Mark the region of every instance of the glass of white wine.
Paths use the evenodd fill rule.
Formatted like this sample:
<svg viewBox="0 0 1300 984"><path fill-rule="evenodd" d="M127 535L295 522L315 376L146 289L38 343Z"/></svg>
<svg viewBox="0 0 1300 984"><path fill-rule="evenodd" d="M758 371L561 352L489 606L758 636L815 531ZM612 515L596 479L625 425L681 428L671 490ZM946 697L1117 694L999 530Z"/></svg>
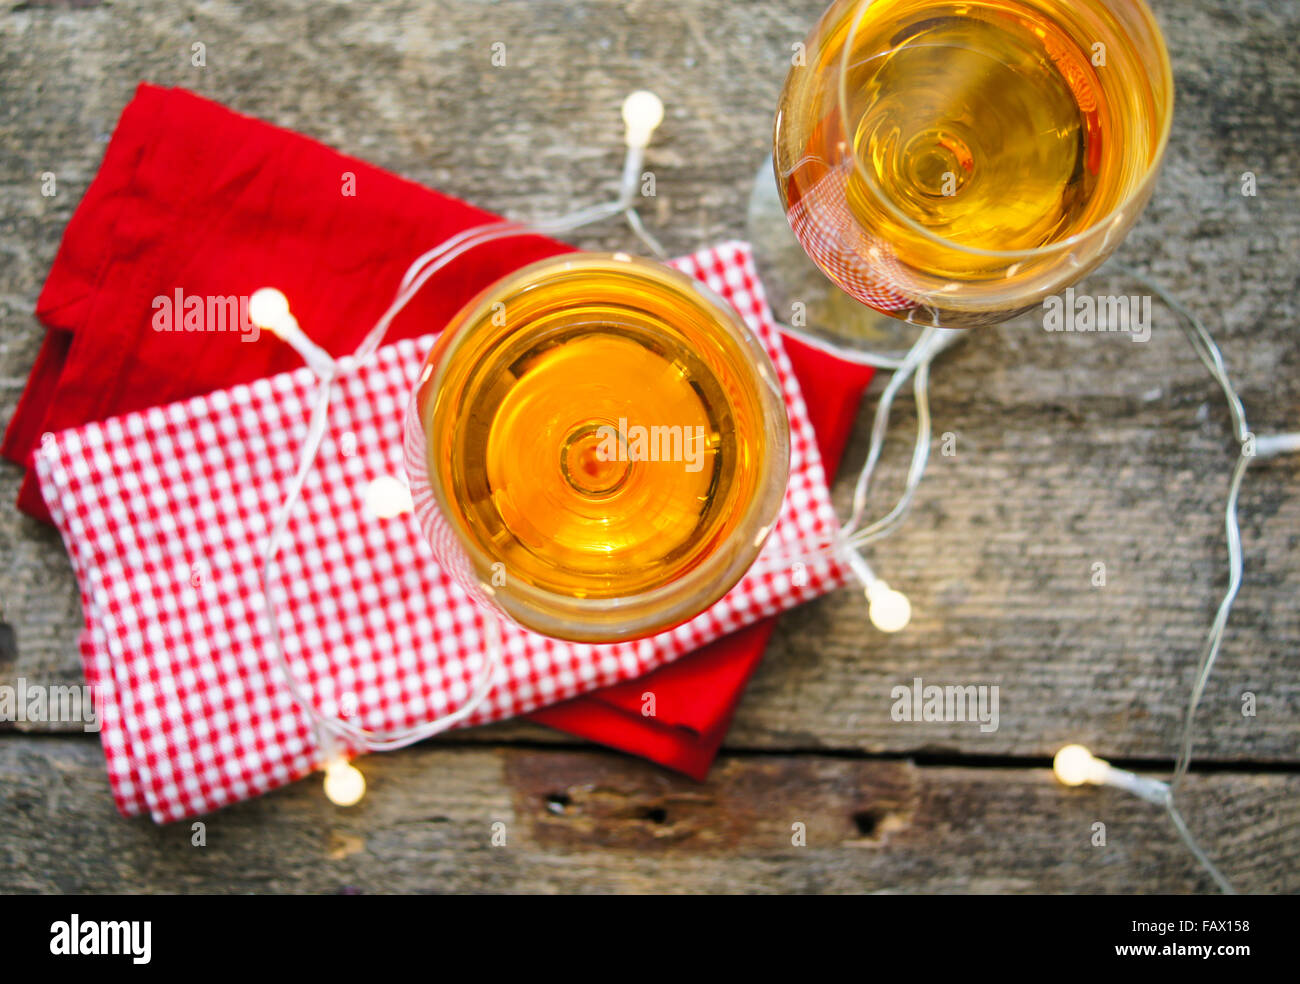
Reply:
<svg viewBox="0 0 1300 984"><path fill-rule="evenodd" d="M777 374L767 354L734 310L700 283L662 264L621 254L572 253L541 261L506 277L472 300L441 333L424 365L406 417L405 457L415 511L440 563L478 602L541 634L581 642L610 642L646 636L686 621L720 599L750 567L774 524L784 496L789 466L788 418Z"/></svg>
<svg viewBox="0 0 1300 984"><path fill-rule="evenodd" d="M958 328L998 323L1032 308L1093 270L1118 246L1149 198L1173 119L1173 81L1167 51L1154 17L1143 0L836 0L806 41L806 62L791 67L775 122L774 165L778 188L790 226L809 257L842 291L875 311L918 325Z"/></svg>

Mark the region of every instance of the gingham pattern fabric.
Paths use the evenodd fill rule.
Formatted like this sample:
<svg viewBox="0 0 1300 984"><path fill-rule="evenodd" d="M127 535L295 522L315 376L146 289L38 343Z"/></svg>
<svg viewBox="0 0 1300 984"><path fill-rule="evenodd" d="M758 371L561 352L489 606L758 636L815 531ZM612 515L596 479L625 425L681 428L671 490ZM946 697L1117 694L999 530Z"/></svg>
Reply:
<svg viewBox="0 0 1300 984"><path fill-rule="evenodd" d="M67 545L79 584L86 621L80 643L88 682L103 697L102 734L112 790L121 812L167 822L207 812L299 779L322 762L312 727L275 666L262 611L260 556L306 431L316 379L305 369L46 436L34 460L43 494ZM453 710L465 700L481 668L487 617L436 565L411 513L380 520L363 505L366 489L376 476L402 476L402 429L406 402L432 337L384 345L371 363L336 382L329 430L291 520L281 558L279 621L289 664L319 708L370 729L406 729ZM838 561L769 564L761 560L720 602L688 623L650 638L603 646L571 644L504 625L504 665L492 691L466 724L500 720L645 673L712 640L841 585L849 575ZM791 474L783 508L764 554L788 554L832 538L836 526L813 430L745 244L728 243L675 262L734 305L769 352L784 388L791 428Z"/></svg>
<svg viewBox="0 0 1300 984"><path fill-rule="evenodd" d="M903 289L903 272L889 245L867 233L849 209L847 201L847 177L852 168L852 160L831 169L805 192L788 212L789 223L801 245L818 266L848 294L874 309L883 312L903 311L915 305Z"/></svg>

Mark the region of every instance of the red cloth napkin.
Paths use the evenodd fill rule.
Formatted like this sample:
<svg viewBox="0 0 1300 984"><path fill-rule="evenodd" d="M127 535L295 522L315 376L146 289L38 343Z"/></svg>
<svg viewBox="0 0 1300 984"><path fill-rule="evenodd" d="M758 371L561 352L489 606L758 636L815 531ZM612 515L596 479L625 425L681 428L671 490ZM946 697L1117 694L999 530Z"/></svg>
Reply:
<svg viewBox="0 0 1300 984"><path fill-rule="evenodd" d="M272 283L293 298L298 319L335 356L351 352L378 317L410 261L433 244L494 216L279 128L238 114L183 90L142 84L122 115L99 172L70 222L35 311L48 330L0 452L25 467L42 434L297 368L299 357L284 344L215 344L203 333L154 332L150 323L153 298L179 284L190 295L244 295ZM599 691L531 715L540 722L702 778L722 741L734 709L776 623L769 618L637 680ZM412 302L390 329L388 340L434 332L479 290L519 266L573 248L541 237L514 238L469 252ZM871 372L787 338L788 354L804 390L827 472L834 472ZM35 517L50 518L30 470L20 490L19 507ZM642 716L643 693L655 694L655 717Z"/></svg>
<svg viewBox="0 0 1300 984"><path fill-rule="evenodd" d="M790 475L778 517L758 562L723 598L683 624L647 637L601 646L568 643L493 620L429 555L418 490L410 512L387 517L366 506L372 481L404 471L404 409L435 334L395 341L334 381L326 429L281 553L276 619L292 690L273 656L260 573L260 549L291 477L316 394L316 376L307 368L50 434L32 456L43 494L68 549L88 626L79 639L87 681L95 693L110 785L121 811L166 823L208 812L292 782L320 767L341 743L311 728L307 707L374 733L402 731L460 708L491 666L490 683L463 723L470 726L511 718L605 687L637 679L726 635L848 583L852 574L843 562L807 556L835 530L835 515L806 405L770 314L752 293L757 280L746 244L728 241L672 262L735 307L770 357L790 420ZM805 555L802 571L781 558Z"/></svg>

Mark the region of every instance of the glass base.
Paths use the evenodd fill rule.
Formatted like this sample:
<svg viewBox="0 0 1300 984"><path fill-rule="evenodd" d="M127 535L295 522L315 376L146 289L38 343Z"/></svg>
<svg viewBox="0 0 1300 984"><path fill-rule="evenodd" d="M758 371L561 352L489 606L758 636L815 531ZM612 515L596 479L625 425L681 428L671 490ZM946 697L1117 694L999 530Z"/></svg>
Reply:
<svg viewBox="0 0 1300 984"><path fill-rule="evenodd" d="M757 268L777 320L800 336L821 347L829 346L853 361L867 361L860 356L900 360L920 337L922 328L872 310L838 289L811 261L789 227L774 176L772 161L769 156L757 172L747 211L747 236L753 247Z"/></svg>

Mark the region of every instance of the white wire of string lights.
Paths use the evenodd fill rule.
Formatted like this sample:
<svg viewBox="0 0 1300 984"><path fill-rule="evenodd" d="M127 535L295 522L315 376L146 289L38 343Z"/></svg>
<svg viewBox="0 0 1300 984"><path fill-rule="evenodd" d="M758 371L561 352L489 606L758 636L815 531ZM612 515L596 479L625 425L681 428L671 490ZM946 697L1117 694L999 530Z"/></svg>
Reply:
<svg viewBox="0 0 1300 984"><path fill-rule="evenodd" d="M1182 725L1172 778L1167 783L1115 768L1079 744L1066 745L1054 758L1054 773L1064 785L1096 784L1117 787L1165 808L1181 840L1223 893L1234 894L1234 888L1193 837L1175 801L1188 771L1194 742L1196 713L1222 644L1224 632L1243 579L1244 565L1237 505L1244 476L1251 462L1300 451L1300 433L1255 436L1249 429L1243 405L1230 379L1221 351L1202 321L1151 277L1130 268L1125 274L1142 284L1173 311L1186 338L1222 392L1228 406L1233 436L1241 450L1231 472L1224 514L1229 579L1204 642ZM912 611L909 600L880 579L861 556L860 549L894 532L907 514L924 473L930 450L929 368L934 358L961 334L932 327L927 328L902 360L856 360L886 368L895 363L894 374L877 404L866 462L855 486L851 518L834 541L827 544L823 553L840 552L864 586L873 624L882 631L895 632L905 627ZM904 490L893 507L879 519L863 526L871 480L883 446L894 398L911 376L917 416L917 431ZM838 347L823 342L824 347L840 355Z"/></svg>
<svg viewBox="0 0 1300 984"><path fill-rule="evenodd" d="M406 270L393 301L352 355L335 360L301 329L283 292L271 287L259 289L250 299L250 320L289 343L318 378L308 430L300 448L298 465L273 520L262 558L263 611L275 664L296 702L308 716L322 760L325 794L335 805L351 806L363 799L366 789L364 775L349 761L349 750L380 751L403 747L445 730L469 717L490 692L503 662L499 622L489 613L482 666L467 699L453 711L410 728L387 731L371 730L318 708L307 685L300 681L286 659L275 592L278 580L278 559L292 510L313 467L327 429L333 383L366 363L380 346L392 322L431 277L469 249L509 236L562 234L608 218L623 216L639 239L656 257L667 258L663 248L644 226L636 210L646 147L663 118L663 104L653 93L638 90L625 99L622 109L627 149L618 199L564 216L523 223L502 220L467 229L421 255ZM410 495L399 485L393 490L381 485L369 506L377 515L392 515L404 511L401 499Z"/></svg>
<svg viewBox="0 0 1300 984"><path fill-rule="evenodd" d="M255 294L249 309L254 322L290 343L318 377L317 397L296 472L275 519L263 558L264 609L276 662L293 696L310 718L323 758L326 796L339 806L353 805L365 795L365 778L349 761L345 749L384 750L402 747L452 727L473 712L490 690L501 663L500 627L489 617L489 637L480 676L467 700L457 710L416 727L395 732L372 732L320 710L285 658L272 591L277 579L276 561L290 512L313 465L327 425L332 382L366 362L379 347L393 319L433 275L467 250L511 235L558 235L620 214L647 249L662 261L668 254L644 226L635 207L646 146L663 117L663 104L649 91L630 95L623 105L627 151L618 199L557 218L524 223L500 221L466 230L415 259L403 277L394 300L351 357L335 360L301 331L282 293L269 287ZM931 445L929 372L934 359L965 333L930 325L902 358L842 349L807 333L795 332L802 340L833 355L893 373L876 406L866 461L855 484L850 517L834 538L812 552L764 554L758 565L768 567L837 554L862 582L872 623L883 632L899 632L910 622L911 602L876 574L861 551L896 531L907 516L926 469ZM1179 747L1171 780L1164 782L1115 768L1079 744L1065 745L1054 758L1054 773L1064 785L1098 784L1120 788L1166 809L1181 840L1223 892L1233 893L1232 885L1195 841L1175 801L1188 771L1195 733L1196 712L1221 647L1224 631L1242 582L1244 568L1237 505L1243 478L1252 461L1300 451L1300 433L1255 436L1249 429L1243 405L1226 370L1222 354L1203 322L1154 280L1135 270L1128 272L1177 314L1182 331L1223 393L1229 408L1233 436L1242 450L1232 469L1224 515L1230 578L1204 642L1182 726ZM918 423L904 488L893 507L870 523L866 519L871 484L884 445L894 401L910 379Z"/></svg>

